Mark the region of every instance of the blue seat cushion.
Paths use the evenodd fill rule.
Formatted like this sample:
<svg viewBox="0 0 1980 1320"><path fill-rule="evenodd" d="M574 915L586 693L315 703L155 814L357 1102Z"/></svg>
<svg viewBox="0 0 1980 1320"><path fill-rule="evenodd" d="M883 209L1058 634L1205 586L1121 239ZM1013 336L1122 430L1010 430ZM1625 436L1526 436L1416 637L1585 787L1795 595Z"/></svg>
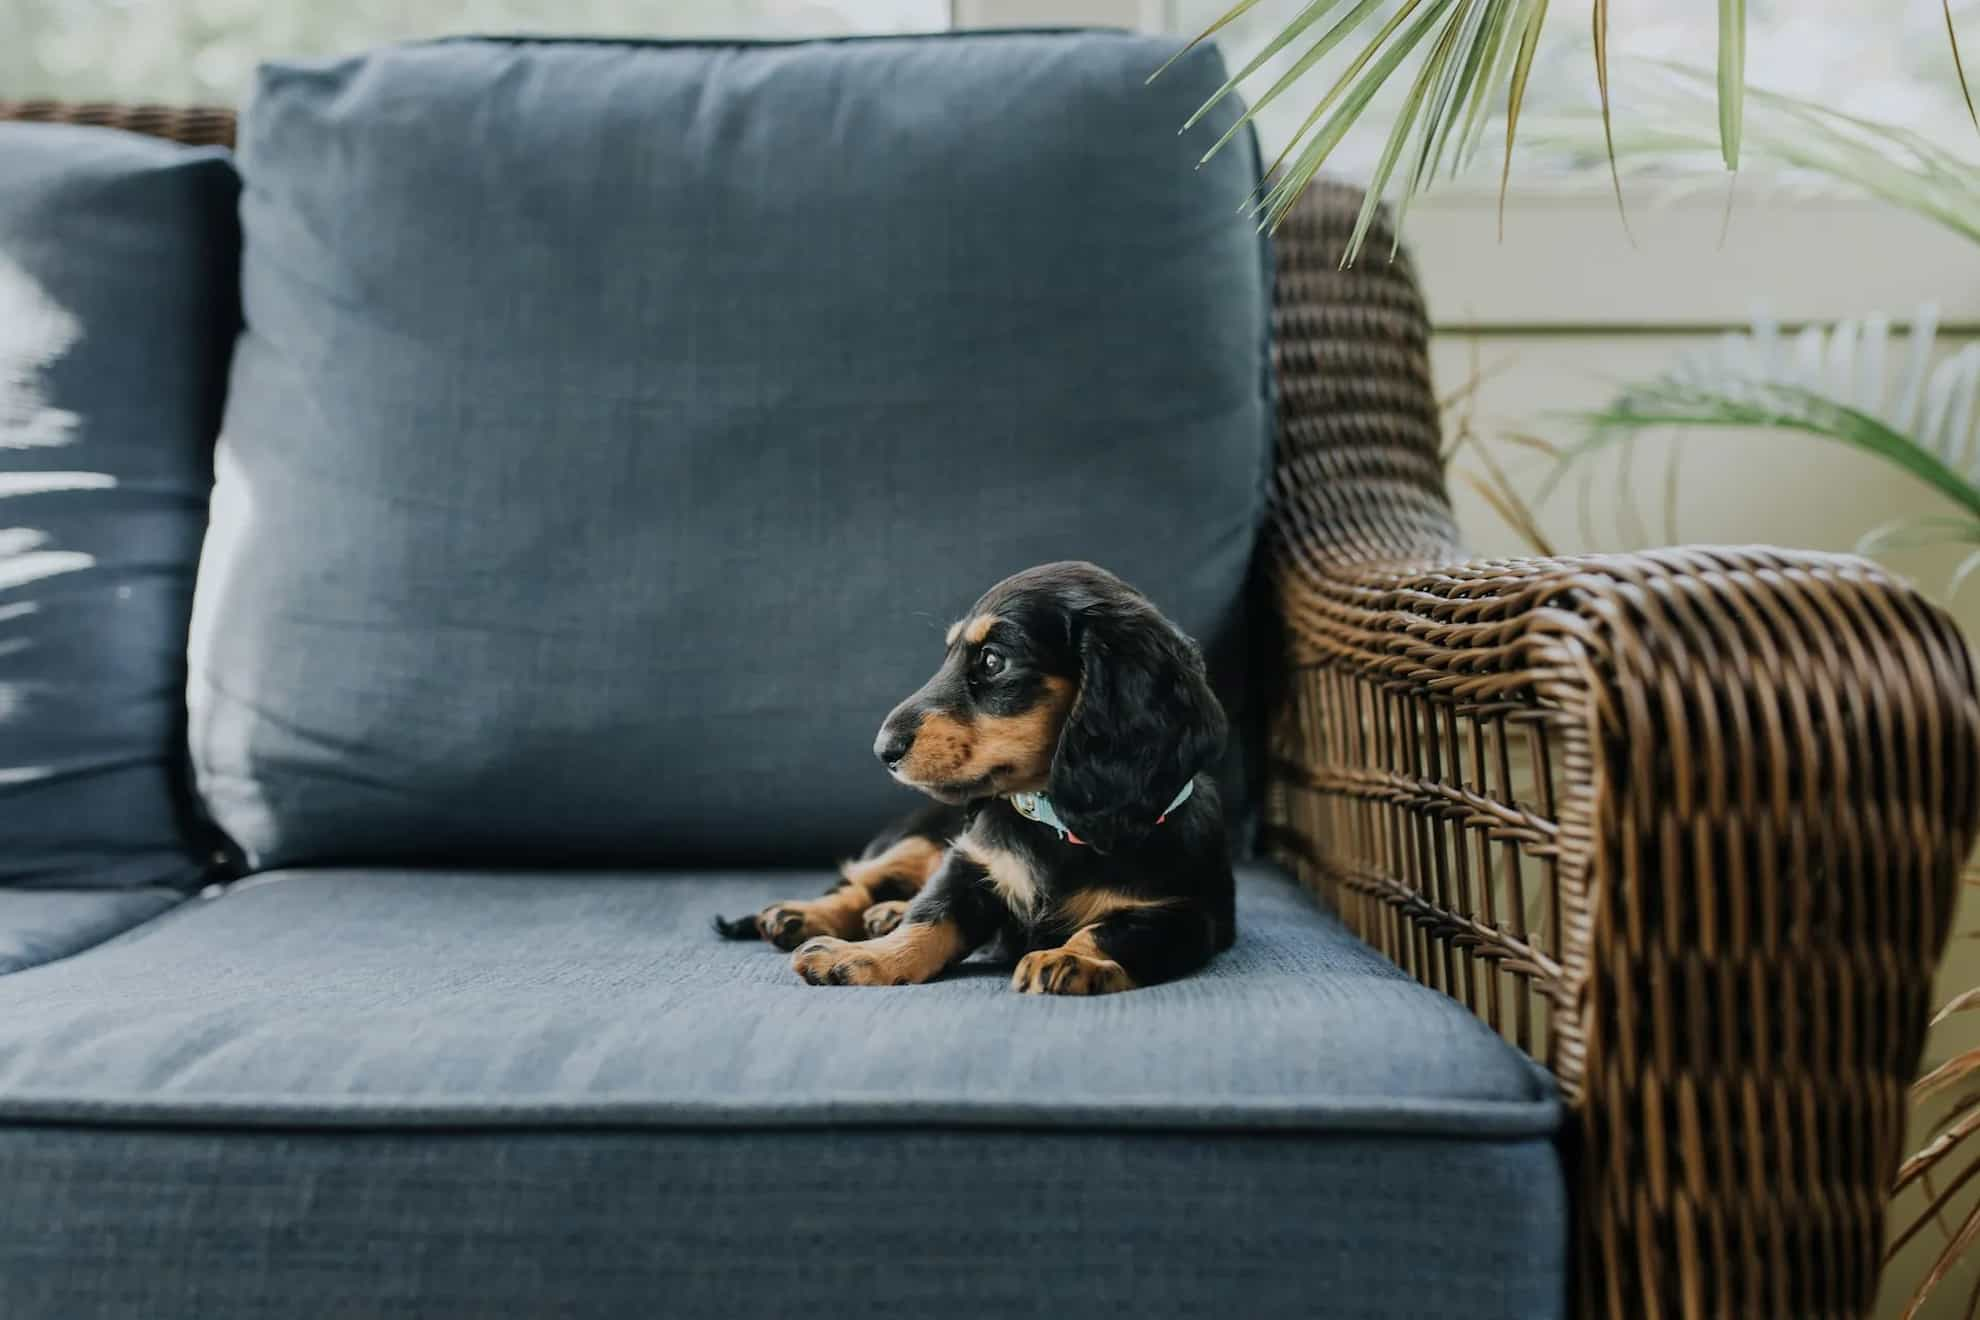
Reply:
<svg viewBox="0 0 1980 1320"><path fill-rule="evenodd" d="M1042 561L1092 559L1138 586L1204 645L1238 729L1247 719L1245 587L1265 502L1271 440L1268 252L1237 207L1256 179L1248 140L1197 173L1195 160L1238 113L1227 105L1183 139L1175 129L1225 76L1208 46L1145 86L1173 43L1120 33L1001 34L743 46L462 40L265 69L242 125L244 330L231 382L191 646L191 744L204 799L256 869L339 863L666 865L800 864L856 848L872 825L910 804L869 754L880 720L936 666L944 627L996 580Z"/></svg>
<svg viewBox="0 0 1980 1320"><path fill-rule="evenodd" d="M1012 995L1003 969L975 963L928 987L810 988L769 947L718 942L707 918L822 885L817 874L609 875L386 871L279 872L177 910L102 948L0 980L0 1313L89 1317L145 1297L154 1316L247 1316L276 1299L302 1314L517 1315L638 1312L633 1300L667 1295L671 1315L788 1315L835 1307L882 1315L1000 1315L1063 1304L1162 1317L1244 1301L1247 1314L1436 1315L1544 1317L1562 1312L1567 1228L1555 1095L1544 1075L1452 1001L1408 981L1269 869L1243 872L1239 943L1201 976L1120 996L1062 1001Z"/></svg>

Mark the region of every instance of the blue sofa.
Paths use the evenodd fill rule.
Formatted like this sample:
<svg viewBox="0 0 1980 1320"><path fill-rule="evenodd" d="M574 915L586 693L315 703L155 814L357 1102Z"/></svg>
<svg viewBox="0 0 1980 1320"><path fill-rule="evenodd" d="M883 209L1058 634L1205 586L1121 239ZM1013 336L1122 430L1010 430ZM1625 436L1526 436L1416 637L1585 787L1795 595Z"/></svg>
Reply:
<svg viewBox="0 0 1980 1320"><path fill-rule="evenodd" d="M235 137L231 116L0 105L0 117L124 124L0 124L0 293L20 315L2 354L0 608L0 1315L13 1318L706 1315L1844 1315L1868 1304L1883 1203L1954 873L1971 839L1975 712L1965 650L1943 617L1860 561L1757 550L1455 567L1420 303L1406 259L1338 269L1359 196L1322 184L1274 242L1235 213L1260 169L1249 139L1194 169L1237 110L1174 130L1225 78L1206 48L1143 88L1166 43L1114 33L1024 33L775 45L461 39L265 69ZM1019 996L984 962L920 988L811 988L772 949L717 941L708 919L805 891L910 799L869 762L872 728L938 654L943 626L987 584L1030 562L1096 559L1144 589L1203 644L1235 731L1220 777L1240 842L1238 944L1196 977L1090 1001ZM1878 785L1755 807L1792 769L1759 731L1736 793L1642 750L1681 724L1682 687L1725 680L1728 701L1796 712L1819 689L1832 749L1885 736L1930 818L1879 856L1826 853L1833 905L1798 919L1788 855L1759 846L1736 884L1711 868L1718 831L1822 843ZM1733 633L1808 593L1887 620L1910 667L1896 697L1861 659L1785 633L1748 664ZM1733 592L1716 655L1656 615ZM1811 992L1779 936L1796 922L1837 967ZM1859 1028L1765 1026L1815 1003Z"/></svg>

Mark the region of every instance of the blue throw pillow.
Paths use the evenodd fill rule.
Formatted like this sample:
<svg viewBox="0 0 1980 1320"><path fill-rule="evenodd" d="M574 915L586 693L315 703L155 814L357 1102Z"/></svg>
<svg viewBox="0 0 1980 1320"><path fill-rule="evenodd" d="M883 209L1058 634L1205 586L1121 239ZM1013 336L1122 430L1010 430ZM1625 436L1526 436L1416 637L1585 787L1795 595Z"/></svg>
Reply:
<svg viewBox="0 0 1980 1320"><path fill-rule="evenodd" d="M916 799L890 782L868 750L881 719L937 662L945 625L999 577L1044 560L1091 558L1143 589L1207 647L1242 724L1246 581L1269 471L1268 261L1261 239L1236 209L1256 179L1249 142L1193 169L1235 110L1179 139L1176 127L1224 78L1216 53L1203 49L1146 87L1173 43L1121 34L1012 34L757 45L464 40L265 69L243 124L244 332L233 373L191 652L192 746L205 802L257 867L371 859L587 862L819 861L846 850Z"/></svg>
<svg viewBox="0 0 1980 1320"><path fill-rule="evenodd" d="M184 736L184 652L228 356L237 322L238 180L226 155L98 128L0 123L0 885L61 889L196 884L210 855L194 822Z"/></svg>

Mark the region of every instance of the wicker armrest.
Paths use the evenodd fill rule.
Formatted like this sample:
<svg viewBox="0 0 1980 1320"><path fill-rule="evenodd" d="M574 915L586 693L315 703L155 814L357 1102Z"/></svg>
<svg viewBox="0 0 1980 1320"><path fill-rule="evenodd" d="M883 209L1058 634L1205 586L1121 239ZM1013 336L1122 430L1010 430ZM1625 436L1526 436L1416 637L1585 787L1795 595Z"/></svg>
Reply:
<svg viewBox="0 0 1980 1320"><path fill-rule="evenodd" d="M234 146L236 117L231 110L214 107L190 107L149 104L135 105L101 102L83 103L46 100L0 100L0 121L62 123L113 128L169 139L190 145Z"/></svg>
<svg viewBox="0 0 1980 1320"><path fill-rule="evenodd" d="M1967 651L1948 617L1862 559L1761 549L1686 549L1639 555L1465 563L1444 496L1421 310L1406 262L1336 271L1358 194L1321 194L1281 237L1278 311L1281 443L1270 561L1286 626L1291 673L1273 740L1272 846L1367 938L1427 983L1457 996L1555 1070L1572 1115L1582 1315L1858 1316L1872 1304L1881 1252L1882 1220L1959 870L1974 840L1980 723Z"/></svg>

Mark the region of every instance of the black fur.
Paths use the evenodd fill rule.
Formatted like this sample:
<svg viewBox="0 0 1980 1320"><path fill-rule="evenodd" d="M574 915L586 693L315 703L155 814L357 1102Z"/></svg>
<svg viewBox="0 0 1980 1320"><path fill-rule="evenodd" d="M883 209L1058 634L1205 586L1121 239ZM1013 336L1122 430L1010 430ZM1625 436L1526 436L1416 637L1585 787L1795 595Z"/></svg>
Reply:
<svg viewBox="0 0 1980 1320"><path fill-rule="evenodd" d="M1077 650L1080 684L1077 700L1058 741L1048 792L1062 820L1093 847L1108 853L1149 836L1175 792L1202 773L1220 754L1226 734L1225 713L1208 685L1199 648L1140 596L1110 577L1114 591L1092 591L1075 572L1046 573L1037 588L1063 603Z"/></svg>
<svg viewBox="0 0 1980 1320"><path fill-rule="evenodd" d="M996 620L980 642L958 634L934 677L887 718L874 748L889 766L909 752L928 723L976 731L998 721L1041 721L1041 705L1075 685L1047 762L1028 767L1016 756L976 766L962 779L912 782L938 800L874 839L865 857L915 835L944 843L967 835L969 850L952 850L911 903L903 926L950 923L964 952L991 945L1006 959L1059 948L1079 933L1138 986L1169 980L1199 968L1234 939L1234 894L1224 819L1215 783L1206 772L1220 754L1227 727L1196 644L1121 580L1088 563L1057 563L1028 570L999 584L977 602L968 618ZM974 852L1008 853L1033 880L1036 901L1021 910L1008 902ZM1073 838L1017 813L1007 794L1042 786ZM757 919L717 920L718 931L746 939L758 933ZM823 985L842 980L813 958L807 976ZM1186 782L1194 785L1192 796L1163 819L1164 810ZM1103 893L1112 911L1081 911ZM997 652L996 673L984 669L985 649Z"/></svg>
<svg viewBox="0 0 1980 1320"><path fill-rule="evenodd" d="M1081 924L1058 915L1065 904L1083 891L1102 890L1139 899L1162 900L1167 906L1129 909L1098 922L1096 939L1142 985L1169 980L1200 967L1235 939L1234 890L1216 785L1206 777L1200 778L1192 798L1161 826L1110 854L1061 839L1050 829L1017 813L1005 799L985 799L964 808L966 828L973 837L1023 858L1042 882L1042 901L1031 915L1014 912L993 888L983 867L956 852L910 906L906 921L956 920L971 948L992 946L999 960L1013 961L1030 951L1058 947L1077 932Z"/></svg>

